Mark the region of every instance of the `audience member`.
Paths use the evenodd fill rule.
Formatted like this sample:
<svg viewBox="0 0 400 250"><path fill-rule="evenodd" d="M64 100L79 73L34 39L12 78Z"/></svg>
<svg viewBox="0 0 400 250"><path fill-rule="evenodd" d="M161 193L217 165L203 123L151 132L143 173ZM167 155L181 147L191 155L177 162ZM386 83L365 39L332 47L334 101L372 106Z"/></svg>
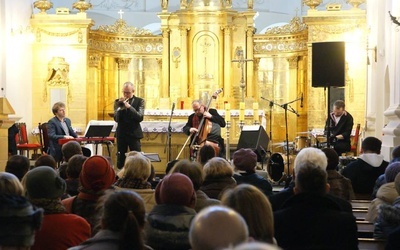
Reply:
<svg viewBox="0 0 400 250"><path fill-rule="evenodd" d="M128 249L135 249L139 250L148 249L152 249L145 246L142 232L145 224L145 211L144 204L140 196L134 192L126 190L108 192L103 199L105 200L99 204L103 206L103 210L101 218L101 229L95 236L76 247L71 248L68 250L76 250L83 249L90 250L105 249L109 250Z"/></svg>
<svg viewBox="0 0 400 250"><path fill-rule="evenodd" d="M155 197L157 204L148 215L147 218L148 223L145 227L146 242L151 247L158 250L166 249L183 250L191 249L188 239L188 235L190 224L196 213L194 209L196 197L192 182L187 176L180 173L173 173L165 176L161 182L157 186L155 192Z"/></svg>
<svg viewBox="0 0 400 250"><path fill-rule="evenodd" d="M123 167L124 171L124 175L115 182L114 186L118 189L118 188L127 189L134 191L139 194L142 198L145 204L146 212L150 212L155 205L156 204L153 190L150 182L147 181L151 173L151 165L150 160L141 154L137 154L135 155L126 157L124 166Z"/></svg>
<svg viewBox="0 0 400 250"><path fill-rule="evenodd" d="M397 192L397 196L392 204L386 204L384 203L379 206L378 215L377 219L375 223L374 232L374 238L387 238L391 232L395 229L400 226L400 173L398 173L395 178L394 183L395 188ZM390 164L387 169L389 170Z"/></svg>
<svg viewBox="0 0 400 250"><path fill-rule="evenodd" d="M102 156L97 155L89 157L83 164L79 178L80 184L78 196L71 197L63 200L62 202L66 208L67 212L75 214L85 218L92 228L92 236L98 231L98 224L100 215L98 210L96 208L96 204L99 198L103 195L105 190L111 188L116 179L114 169L111 167L109 162Z"/></svg>
<svg viewBox="0 0 400 250"><path fill-rule="evenodd" d="M350 179L351 180L353 189L355 194L355 198L360 199L371 199L373 189L375 182L380 175L384 173L387 166L388 162L384 161L383 156L380 154L381 150L381 142L378 138L372 137L367 137L362 141L361 150L361 154L357 159L357 160L350 163L343 169L342 175Z"/></svg>
<svg viewBox="0 0 400 250"><path fill-rule="evenodd" d="M35 161L34 166L34 168L40 166L48 166L54 169L57 169L57 163L54 158L53 156L49 155L42 155Z"/></svg>
<svg viewBox="0 0 400 250"><path fill-rule="evenodd" d="M216 152L213 146L211 145L205 144L200 148L199 153L197 157L197 161L203 166L207 163L209 159L213 159L212 158L217 156Z"/></svg>
<svg viewBox="0 0 400 250"><path fill-rule="evenodd" d="M179 162L179 160L175 159L176 160L172 160L167 163L166 166L165 174L169 174L170 171L177 162Z"/></svg>
<svg viewBox="0 0 400 250"><path fill-rule="evenodd" d="M64 180L58 176L56 172L53 168L46 166L39 166L29 171L26 175L23 182L24 183L28 198L33 205L40 207L44 209L44 215L42 227L36 234L35 238L35 242L31 249L34 250L52 249L53 250L64 250L70 247L78 245L90 237L90 226L86 221L86 220L76 215L67 213L64 206L62 204L60 198L64 193L66 189L66 184ZM61 226L63 230L59 230Z"/></svg>
<svg viewBox="0 0 400 250"><path fill-rule="evenodd" d="M171 173L181 173L189 177L193 184L194 189L196 193L196 200L195 211L198 212L204 208L213 205L219 205L220 201L216 199L209 198L204 192L199 189L204 181L204 173L201 164L197 162L193 161L186 160L182 160L177 162L171 170Z"/></svg>
<svg viewBox="0 0 400 250"><path fill-rule="evenodd" d="M194 219L191 225L189 235L189 239L192 249L193 250L212 250L221 249L238 245L239 244L248 241L249 237L248 227L242 216L231 208L220 206L211 206L202 210Z"/></svg>
<svg viewBox="0 0 400 250"><path fill-rule="evenodd" d="M29 249L34 244L35 236L35 231L40 228L43 217L43 209L34 207L25 197L19 195L15 195L0 193L0 249L7 250L16 250Z"/></svg>
<svg viewBox="0 0 400 250"><path fill-rule="evenodd" d="M151 165L151 171L150 176L149 176L147 181L151 184L151 189L155 189L159 182L159 178L156 178L155 168L154 167L152 163Z"/></svg>
<svg viewBox="0 0 400 250"><path fill-rule="evenodd" d="M267 196L272 195L272 186L269 181L264 178L256 173L257 157L256 153L249 149L242 148L238 150L233 154L233 164L236 170L233 177L236 181L238 185L244 183L253 185L258 188Z"/></svg>
<svg viewBox="0 0 400 250"><path fill-rule="evenodd" d="M223 249L226 250L283 250L277 246L276 245L263 242L251 241L247 241L249 242L245 242L233 247L225 248Z"/></svg>
<svg viewBox="0 0 400 250"><path fill-rule="evenodd" d="M202 186L200 188L203 192L207 194L208 197L216 199L220 199L220 197L225 190L230 188L234 188L236 186L236 182L233 176L233 169L231 165L228 161L223 158L219 157L214 157L205 164L203 168L205 175L205 179Z"/></svg>
<svg viewBox="0 0 400 250"><path fill-rule="evenodd" d="M246 221L249 231L249 236L255 240L268 243L275 243L274 236L274 224L272 208L268 199L259 189L252 185L248 184L241 184L233 189L227 190L222 196L221 201L222 205L230 207L240 214Z"/></svg>
<svg viewBox="0 0 400 250"><path fill-rule="evenodd" d="M28 171L30 167L30 163L29 159L25 156L21 155L12 155L8 160L6 164L5 171L13 174L21 181L23 177Z"/></svg>
<svg viewBox="0 0 400 250"><path fill-rule="evenodd" d="M328 184L330 185L330 189L329 193L336 196L349 201L355 198L353 188L350 180L339 173L337 169L339 162L339 157L336 152L336 151L330 148L325 148L321 150L325 153L328 162L326 171L328 175Z"/></svg>
<svg viewBox="0 0 400 250"><path fill-rule="evenodd" d="M67 193L71 196L76 196L79 192L79 184L80 186L79 179L80 173L82 169L82 166L85 161L88 157L78 154L73 156L68 160L66 172L66 176L67 178L65 179L67 187L66 186Z"/></svg>
<svg viewBox="0 0 400 250"><path fill-rule="evenodd" d="M389 234L386 245L385 250L396 250L400 249L400 226L399 226Z"/></svg>
<svg viewBox="0 0 400 250"><path fill-rule="evenodd" d="M126 157L134 156L138 155L142 155L142 153L137 151L130 151L125 154L126 155L125 158L126 160ZM117 170L118 171L117 174L116 179L117 177L117 181L118 179L123 177L125 169L123 167L122 165L122 168ZM124 163L125 165L125 162Z"/></svg>
<svg viewBox="0 0 400 250"><path fill-rule="evenodd" d="M61 149L63 157L63 161L60 165L58 169L58 172L61 178L66 179L67 179L66 171L68 164L68 162L72 156L77 155L83 155L83 153L81 145L76 141L68 141L67 143L63 144Z"/></svg>
<svg viewBox="0 0 400 250"><path fill-rule="evenodd" d="M384 184L378 189L376 197L369 205L368 212L365 219L371 222L375 222L376 218L378 214L378 208L383 204L392 204L399 195L396 189L394 181L397 174L400 173L400 162L396 162L389 164L385 171L385 177L386 183Z"/></svg>
<svg viewBox="0 0 400 250"><path fill-rule="evenodd" d="M4 172L0 172L0 194L5 194L22 196L26 195L23 187L18 178L14 175L10 173Z"/></svg>
<svg viewBox="0 0 400 250"><path fill-rule="evenodd" d="M339 206L325 195L329 189L329 185L327 182L327 173L321 166L310 161L305 161L295 164L295 195L286 201L281 210L274 212L275 236L279 246L285 249L358 249L357 228L355 217L351 214L346 212L342 212Z"/></svg>

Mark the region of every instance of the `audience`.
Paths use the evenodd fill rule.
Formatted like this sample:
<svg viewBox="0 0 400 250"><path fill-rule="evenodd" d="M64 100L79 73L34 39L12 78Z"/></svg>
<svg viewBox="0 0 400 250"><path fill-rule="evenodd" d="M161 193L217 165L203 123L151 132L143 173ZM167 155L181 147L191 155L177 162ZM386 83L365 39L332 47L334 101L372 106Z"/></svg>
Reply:
<svg viewBox="0 0 400 250"><path fill-rule="evenodd" d="M354 193L351 182L349 179L340 174L337 170L339 162L339 157L334 149L330 148L325 148L321 150L325 153L328 162L326 171L328 176L328 184L330 185L330 189L329 193L336 196L346 200L350 201L355 198Z"/></svg>
<svg viewBox="0 0 400 250"><path fill-rule="evenodd" d="M0 194L16 195L20 196L24 196L25 192L23 187L18 178L14 175L10 173L4 172L0 172Z"/></svg>
<svg viewBox="0 0 400 250"><path fill-rule="evenodd" d="M96 155L90 157L83 163L81 172L79 178L80 183L79 192L77 196L72 197L62 200L63 205L66 207L67 212L75 214L85 218L87 222L91 225L92 233L93 236L98 230L98 224L100 215L98 210L96 208L96 204L99 198L103 195L105 190L110 189L115 181L115 173L108 160L102 156Z"/></svg>
<svg viewBox="0 0 400 250"><path fill-rule="evenodd" d="M30 163L29 159L25 156L21 155L12 155L8 160L6 164L5 171L13 174L21 181L24 176L28 171L30 168Z"/></svg>
<svg viewBox="0 0 400 250"><path fill-rule="evenodd" d="M275 243L274 236L274 223L271 205L267 197L257 188L249 184L241 184L233 189L227 190L223 195L221 201L222 205L230 207L240 214L245 220L247 224L249 232L249 236L254 240L269 243Z"/></svg>
<svg viewBox="0 0 400 250"><path fill-rule="evenodd" d="M375 223L374 232L374 238L387 238L390 233L395 229L400 226L400 173L398 173L395 178L394 183L395 189L397 192L397 196L394 201L390 204L386 204L384 203L379 206L378 215L377 219ZM389 165L388 169L391 166Z"/></svg>
<svg viewBox="0 0 400 250"><path fill-rule="evenodd" d="M256 153L249 149L242 148L238 150L233 154L233 164L236 170L233 177L236 181L238 185L244 183L253 185L258 188L267 196L272 195L272 186L269 181L264 178L256 173L257 157Z"/></svg>
<svg viewBox="0 0 400 250"><path fill-rule="evenodd" d="M203 192L207 194L208 197L216 199L220 199L220 197L225 190L230 188L234 188L236 186L236 182L233 176L233 169L231 165L228 161L223 158L219 157L214 157L205 164L203 168L205 175L205 179L202 186L200 188Z"/></svg>
<svg viewBox="0 0 400 250"><path fill-rule="evenodd" d="M351 214L346 212L342 212L338 204L325 196L329 189L329 184L327 183L326 162L326 156L320 151L322 155L315 150L314 152L316 157L320 157L323 162L325 158L325 165L319 165L312 161L303 161L295 163L295 186L294 191L295 195L286 201L280 210L274 212L275 236L279 246L285 249L358 249L357 228L355 217ZM300 151L300 153L307 149L306 147Z"/></svg>
<svg viewBox="0 0 400 250"><path fill-rule="evenodd" d="M198 212L204 208L213 205L219 205L220 201L216 199L209 198L204 192L199 189L204 181L204 173L201 164L197 162L193 161L186 160L182 160L177 162L171 170L171 173L181 173L189 177L193 184L194 189L196 193L196 200L195 211Z"/></svg>
<svg viewBox="0 0 400 250"><path fill-rule="evenodd" d="M399 226L391 232L390 233L388 237L387 242L385 249L386 250L396 250L400 249L400 226Z"/></svg>
<svg viewBox="0 0 400 250"><path fill-rule="evenodd" d="M66 171L68 164L68 162L72 156L77 155L83 155L82 148L80 144L76 141L68 141L67 143L63 144L61 149L63 157L63 161L60 165L58 169L58 172L61 178L66 179L67 179Z"/></svg>
<svg viewBox="0 0 400 250"><path fill-rule="evenodd" d="M165 174L169 174L170 171L177 162L179 162L179 160L175 159L176 160L169 161L166 165L166 167Z"/></svg>
<svg viewBox="0 0 400 250"><path fill-rule="evenodd" d="M78 195L79 191L79 185L80 185L79 181L80 171L81 173L83 163L86 161L87 157L83 155L78 154L73 156L68 160L66 171L66 176L67 178L65 179L67 186L67 194L71 196L75 196Z"/></svg>
<svg viewBox="0 0 400 250"><path fill-rule="evenodd" d="M134 192L126 190L121 190L119 191L110 191L103 197L104 201L99 203L103 207L101 219L101 229L95 236L76 247L70 248L70 250L88 249L86 250L105 249L109 250L116 249L133 249L137 250L152 249L146 246L145 246L142 232L145 224L145 211L144 204L140 196Z"/></svg>
<svg viewBox="0 0 400 250"><path fill-rule="evenodd" d="M196 199L196 195L191 181L187 176L180 173L172 173L165 176L157 186L155 192L155 197L157 204L148 215L147 218L148 223L145 227L146 242L151 247L157 250L167 249L182 250L190 249L190 245L188 239L188 235L190 224L196 213L194 209Z"/></svg>
<svg viewBox="0 0 400 250"><path fill-rule="evenodd" d="M197 157L197 161L203 166L211 159L217 156L216 152L213 146L212 145L204 144L200 149Z"/></svg>
<svg viewBox="0 0 400 250"><path fill-rule="evenodd" d="M383 156L379 153L381 153L381 146L382 142L378 138L372 137L367 137L362 141L361 150L361 155L358 156L357 160L350 163L343 169L342 175L350 179L351 180L356 199L371 199L372 194L374 185L378 177L385 172L388 162L384 161Z"/></svg>
<svg viewBox="0 0 400 250"><path fill-rule="evenodd" d="M57 163L53 156L49 155L42 155L35 161L34 166L34 168L40 166L48 166L54 169L57 169Z"/></svg>
<svg viewBox="0 0 400 250"><path fill-rule="evenodd" d="M224 250L280 250L282 249L277 246L272 244L261 242L251 241L247 241L249 242L245 242L233 247L224 248Z"/></svg>
<svg viewBox="0 0 400 250"><path fill-rule="evenodd" d="M222 249L235 246L249 240L249 232L245 221L242 216L231 208L220 206L211 206L202 210L194 219L191 225L189 235L189 239L192 249L193 250L211 250Z"/></svg>
<svg viewBox="0 0 400 250"><path fill-rule="evenodd" d="M126 157L124 166L123 167L124 171L123 176L116 181L114 185L116 189L129 189L139 194L142 198L145 204L146 212L149 213L156 204L153 190L150 182L147 181L151 173L151 165L150 160L141 154L137 154L135 155Z"/></svg>
<svg viewBox="0 0 400 250"><path fill-rule="evenodd" d="M29 249L34 244L35 236L35 231L40 228L43 217L43 209L34 207L24 196L0 193L0 249L7 250L16 250Z"/></svg>
<svg viewBox="0 0 400 250"><path fill-rule="evenodd" d="M66 189L66 184L64 180L58 176L56 172L53 168L46 166L39 166L29 171L25 176L23 181L27 192L27 196L31 203L36 206L44 209L43 223L39 231L37 231L35 238L35 242L31 249L36 250L50 249L55 250L64 250L70 247L78 245L90 237L90 226L84 218L76 215L67 213L64 206L62 204L60 198L64 193Z"/></svg>

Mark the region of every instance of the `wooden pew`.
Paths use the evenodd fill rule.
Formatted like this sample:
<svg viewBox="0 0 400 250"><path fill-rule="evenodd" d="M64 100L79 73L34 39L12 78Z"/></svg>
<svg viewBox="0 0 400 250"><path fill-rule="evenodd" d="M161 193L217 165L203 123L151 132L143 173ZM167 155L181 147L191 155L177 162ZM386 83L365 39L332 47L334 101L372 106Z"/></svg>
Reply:
<svg viewBox="0 0 400 250"><path fill-rule="evenodd" d="M370 222L366 221L357 221L357 227L358 237L361 238L373 238L374 226L374 224Z"/></svg>
<svg viewBox="0 0 400 250"><path fill-rule="evenodd" d="M352 210L354 217L356 217L357 222L358 221L365 221L365 218L368 212L368 210L362 209L354 209Z"/></svg>
<svg viewBox="0 0 400 250"><path fill-rule="evenodd" d="M351 204L353 209L357 209L359 210L363 209L364 210L368 210L368 208L371 202L371 200L351 200Z"/></svg>
<svg viewBox="0 0 400 250"><path fill-rule="evenodd" d="M358 242L359 250L383 250L385 249L386 241L382 239L366 238L358 238Z"/></svg>

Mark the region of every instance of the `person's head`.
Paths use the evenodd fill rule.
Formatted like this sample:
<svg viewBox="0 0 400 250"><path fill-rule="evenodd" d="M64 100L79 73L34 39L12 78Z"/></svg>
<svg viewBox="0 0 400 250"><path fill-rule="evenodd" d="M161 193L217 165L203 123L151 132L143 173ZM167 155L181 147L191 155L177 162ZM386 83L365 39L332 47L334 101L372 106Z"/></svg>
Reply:
<svg viewBox="0 0 400 250"><path fill-rule="evenodd" d="M39 166L48 166L54 169L58 168L57 167L57 162L55 160L53 156L49 155L42 155L35 161L34 166L35 168Z"/></svg>
<svg viewBox="0 0 400 250"><path fill-rule="evenodd" d="M394 182L396 176L400 171L400 162L392 162L394 163L390 163L385 170L385 179L387 183L392 182Z"/></svg>
<svg viewBox="0 0 400 250"><path fill-rule="evenodd" d="M186 160L182 160L175 164L175 166L171 169L170 173L181 173L187 176L191 179L195 191L199 190L204 180L204 173L201 164L197 162Z"/></svg>
<svg viewBox="0 0 400 250"><path fill-rule="evenodd" d="M15 195L23 196L25 192L23 187L19 179L14 175L10 173L6 172L0 172L0 194L4 194Z"/></svg>
<svg viewBox="0 0 400 250"><path fill-rule="evenodd" d="M129 82L125 82L122 89L123 95L125 99L128 99L133 97L135 91L133 83Z"/></svg>
<svg viewBox="0 0 400 250"><path fill-rule="evenodd" d="M106 192L106 194L101 220L102 228L115 232L119 232L121 234L120 249L143 249L144 243L142 233L145 223L145 207L142 198L136 192L125 190Z"/></svg>
<svg viewBox="0 0 400 250"><path fill-rule="evenodd" d="M240 171L244 171L248 173L255 173L255 169L257 164L257 157L256 153L253 152L253 150L246 148L242 148L238 150L233 154L233 164L236 169Z"/></svg>
<svg viewBox="0 0 400 250"><path fill-rule="evenodd" d="M224 206L211 206L202 210L196 215L191 224L189 231L189 241L193 250L208 250L221 249L239 244L248 240L249 234L247 224L241 215L232 209Z"/></svg>
<svg viewBox="0 0 400 250"><path fill-rule="evenodd" d="M157 186L155 192L155 199L157 204L161 204L178 205L185 206L190 208L194 208L196 200L196 195L191 180L186 175L179 173L172 173L165 176L160 182Z"/></svg>
<svg viewBox="0 0 400 250"><path fill-rule="evenodd" d="M361 148L361 152L364 153L372 153L379 154L381 153L381 149L382 141L375 137L367 137L362 141Z"/></svg>
<svg viewBox="0 0 400 250"><path fill-rule="evenodd" d="M79 178L80 172L81 172L83 163L85 162L88 157L85 157L87 156L77 154L77 155L72 156L69 160L67 164L66 173L67 178L71 179L75 179Z"/></svg>
<svg viewBox="0 0 400 250"><path fill-rule="evenodd" d="M339 157L335 150L331 148L325 148L321 150L325 153L325 154L327 158L327 170L337 170L337 169L339 162Z"/></svg>
<svg viewBox="0 0 400 250"><path fill-rule="evenodd" d="M212 158L217 156L216 152L213 146L211 145L205 144L207 145L204 145L200 148L198 156L198 160L202 165L206 164L208 160Z"/></svg>
<svg viewBox="0 0 400 250"><path fill-rule="evenodd" d="M297 155L294 162L294 173L296 176L299 169L301 166L305 166L309 164L313 164L313 165L317 166L323 170L326 171L327 165L327 158L325 154L322 150L315 148L310 147L306 148L303 148Z"/></svg>
<svg viewBox="0 0 400 250"><path fill-rule="evenodd" d="M6 172L14 174L19 180L22 180L23 176L27 173L30 167L30 163L29 159L25 156L21 155L12 155L8 160L6 164L5 170Z"/></svg>
<svg viewBox="0 0 400 250"><path fill-rule="evenodd" d="M304 193L310 193L319 195L323 195L329 192L330 187L327 181L327 172L319 166L311 162L306 162L298 164L298 170L295 176L295 183L294 192L295 194Z"/></svg>
<svg viewBox="0 0 400 250"><path fill-rule="evenodd" d="M76 141L68 141L67 143L63 144L61 150L62 150L62 154L64 158L64 159L67 163L71 157L78 154L81 155L83 154L82 148L80 144Z"/></svg>
<svg viewBox="0 0 400 250"><path fill-rule="evenodd" d="M333 107L333 112L336 117L338 117L342 115L344 113L345 109L345 104L343 100L338 100L334 102Z"/></svg>
<svg viewBox="0 0 400 250"><path fill-rule="evenodd" d="M394 147L391 153L392 159L392 161L399 161L400 159L400 145L395 147Z"/></svg>
<svg viewBox="0 0 400 250"><path fill-rule="evenodd" d="M166 164L165 174L169 174L170 171L174 166L178 161L179 163L179 160L175 159L170 161Z"/></svg>
<svg viewBox="0 0 400 250"><path fill-rule="evenodd" d="M34 207L24 196L5 194L0 194L0 249L29 249L34 244L35 236L35 231L39 230L43 219L43 209Z"/></svg>
<svg viewBox="0 0 400 250"><path fill-rule="evenodd" d="M46 166L39 166L27 172L23 181L27 195L30 200L37 199L50 199L48 200L60 199L63 194L65 193L66 189L66 184L64 180L60 177L58 175L54 169L50 167Z"/></svg>
<svg viewBox="0 0 400 250"><path fill-rule="evenodd" d="M398 194L400 195L400 173L398 173L395 178L394 182L395 184L395 188Z"/></svg>
<svg viewBox="0 0 400 250"><path fill-rule="evenodd" d="M274 231L274 222L272 208L268 198L255 186L247 184L240 184L233 189L229 189L222 195L221 204L230 207L239 213L246 221L249 231L251 237L258 241L273 243Z"/></svg>
<svg viewBox="0 0 400 250"><path fill-rule="evenodd" d="M204 165L203 169L206 177L207 178L208 177L213 178L217 178L232 177L233 175L233 169L231 165L226 159L219 157L215 157L211 159Z"/></svg>
<svg viewBox="0 0 400 250"><path fill-rule="evenodd" d="M62 102L58 102L54 103L54 104L52 108L52 111L54 115L60 118L64 118L65 116L65 107L66 107L64 103Z"/></svg>
<svg viewBox="0 0 400 250"><path fill-rule="evenodd" d="M192 108L195 114L195 115L200 116L202 116L205 111L205 107L201 101L202 100L194 100L192 103Z"/></svg>
<svg viewBox="0 0 400 250"><path fill-rule="evenodd" d="M151 164L150 160L143 155L139 154L138 154L134 156L130 156L126 158L124 166L124 178L140 179L142 182L146 182L151 173Z"/></svg>
<svg viewBox="0 0 400 250"><path fill-rule="evenodd" d="M79 178L81 187L80 191L84 193L97 194L111 187L115 180L115 173L114 169L110 165L108 160L102 156L95 155L90 157L83 163L81 172Z"/></svg>
<svg viewBox="0 0 400 250"><path fill-rule="evenodd" d="M249 241L240 244L236 246L225 248L221 250L282 250L281 248L274 244L262 242L253 241Z"/></svg>

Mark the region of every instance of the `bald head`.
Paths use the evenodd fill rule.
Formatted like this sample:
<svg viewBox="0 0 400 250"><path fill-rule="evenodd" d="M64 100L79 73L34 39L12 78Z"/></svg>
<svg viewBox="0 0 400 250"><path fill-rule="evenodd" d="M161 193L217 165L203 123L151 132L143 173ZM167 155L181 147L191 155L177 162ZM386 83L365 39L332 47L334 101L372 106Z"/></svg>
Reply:
<svg viewBox="0 0 400 250"><path fill-rule="evenodd" d="M206 250L221 249L229 246L233 246L248 240L248 229L246 223L242 217L231 208L220 206L211 206L204 209L196 215L192 222L189 233L189 240L193 250Z"/></svg>

